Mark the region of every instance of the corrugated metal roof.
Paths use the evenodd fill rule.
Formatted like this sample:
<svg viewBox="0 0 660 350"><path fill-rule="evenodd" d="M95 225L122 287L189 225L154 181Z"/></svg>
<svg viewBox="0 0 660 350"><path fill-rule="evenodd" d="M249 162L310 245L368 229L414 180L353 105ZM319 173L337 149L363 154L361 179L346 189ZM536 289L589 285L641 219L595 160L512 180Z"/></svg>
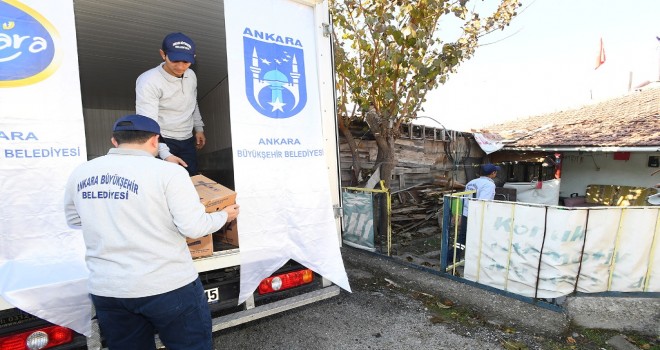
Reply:
<svg viewBox="0 0 660 350"><path fill-rule="evenodd" d="M143 72L158 65L161 61L159 51L163 37L170 32L183 32L195 41L197 48L197 63L192 67L198 77L198 95L200 99L227 76L224 13L223 1L195 0L114 0L110 1L94 0L75 0L74 5L83 103L85 108L120 109L134 109L135 101L135 79Z"/></svg>
<svg viewBox="0 0 660 350"><path fill-rule="evenodd" d="M504 140L507 147L651 147L660 146L660 88L651 88L640 91L635 91L621 97L575 109L547 114L490 126L484 129L492 133L499 134Z"/></svg>

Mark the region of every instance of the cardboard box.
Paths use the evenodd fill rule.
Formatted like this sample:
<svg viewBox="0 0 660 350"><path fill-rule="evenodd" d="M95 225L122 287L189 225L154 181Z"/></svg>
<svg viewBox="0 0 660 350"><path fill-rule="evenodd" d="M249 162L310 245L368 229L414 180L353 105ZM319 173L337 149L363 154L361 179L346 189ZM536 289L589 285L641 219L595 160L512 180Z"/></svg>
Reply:
<svg viewBox="0 0 660 350"><path fill-rule="evenodd" d="M213 239L211 234L195 239L186 238L186 240L191 255L193 259L198 258L209 256L213 255Z"/></svg>
<svg viewBox="0 0 660 350"><path fill-rule="evenodd" d="M219 211L223 209L227 206L235 203L236 197L236 193L230 189L219 184L213 180L201 175L194 175L191 179L200 198L200 202L206 207L206 212L209 213Z"/></svg>
<svg viewBox="0 0 660 350"><path fill-rule="evenodd" d="M230 189L219 184L213 180L201 175L196 175L191 178L201 202L205 207L207 213L219 211L230 205L235 204L236 197L236 193ZM236 221L230 223L217 232L198 239L187 239L188 246L190 250L193 259L212 255L214 251L220 251L222 243L238 246L238 239L236 225Z"/></svg>
<svg viewBox="0 0 660 350"><path fill-rule="evenodd" d="M215 251L219 251L223 249L223 247L226 249L238 247L239 245L237 224L236 220L235 220L225 225L221 230L220 230L213 234L213 242ZM228 245L234 246L229 248Z"/></svg>
<svg viewBox="0 0 660 350"><path fill-rule="evenodd" d="M239 246L238 235L238 229L237 227L238 225L236 220L233 221L225 225L224 229L224 233L221 237L222 242L225 243L230 244L237 247Z"/></svg>

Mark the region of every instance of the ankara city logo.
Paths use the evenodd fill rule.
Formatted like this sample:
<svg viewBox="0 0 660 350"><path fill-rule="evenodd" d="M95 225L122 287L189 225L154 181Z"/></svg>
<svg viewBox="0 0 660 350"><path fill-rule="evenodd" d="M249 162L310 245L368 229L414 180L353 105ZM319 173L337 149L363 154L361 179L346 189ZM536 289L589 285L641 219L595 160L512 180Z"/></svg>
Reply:
<svg viewBox="0 0 660 350"><path fill-rule="evenodd" d="M301 41L293 38L246 28L243 33L245 77L246 85L246 96L253 108L266 117L281 119L291 117L299 113L304 107L307 101L306 81L304 59L304 53Z"/></svg>

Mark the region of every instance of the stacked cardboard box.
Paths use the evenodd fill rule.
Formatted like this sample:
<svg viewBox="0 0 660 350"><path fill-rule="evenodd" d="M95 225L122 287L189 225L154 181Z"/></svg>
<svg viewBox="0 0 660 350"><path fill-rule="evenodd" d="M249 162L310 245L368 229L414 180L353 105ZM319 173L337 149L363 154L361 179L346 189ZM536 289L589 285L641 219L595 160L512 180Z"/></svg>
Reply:
<svg viewBox="0 0 660 350"><path fill-rule="evenodd" d="M238 240L237 223L235 220L225 225L221 230L220 230L212 235L213 237L214 251L218 251L222 249L220 247L230 245L235 247L239 247Z"/></svg>
<svg viewBox="0 0 660 350"><path fill-rule="evenodd" d="M235 204L236 196L235 192L202 175L194 175L191 179L200 198L200 202L205 206L207 213L219 211L230 205ZM218 232L196 239L187 239L188 246L193 259L212 255L214 250L214 241L217 248L220 248L220 243L227 243L233 245L238 246L238 235L236 222L231 222Z"/></svg>

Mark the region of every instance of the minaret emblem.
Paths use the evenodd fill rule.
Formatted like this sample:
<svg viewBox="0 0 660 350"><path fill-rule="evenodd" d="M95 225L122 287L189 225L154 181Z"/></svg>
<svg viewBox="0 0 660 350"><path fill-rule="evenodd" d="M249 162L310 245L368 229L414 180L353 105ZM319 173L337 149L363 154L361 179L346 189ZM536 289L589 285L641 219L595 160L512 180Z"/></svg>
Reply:
<svg viewBox="0 0 660 350"><path fill-rule="evenodd" d="M302 110L306 102L306 90L304 66L304 57L302 48L257 40L244 35L245 70L246 84L246 96L254 108L265 116L273 118L288 118L297 114Z"/></svg>

